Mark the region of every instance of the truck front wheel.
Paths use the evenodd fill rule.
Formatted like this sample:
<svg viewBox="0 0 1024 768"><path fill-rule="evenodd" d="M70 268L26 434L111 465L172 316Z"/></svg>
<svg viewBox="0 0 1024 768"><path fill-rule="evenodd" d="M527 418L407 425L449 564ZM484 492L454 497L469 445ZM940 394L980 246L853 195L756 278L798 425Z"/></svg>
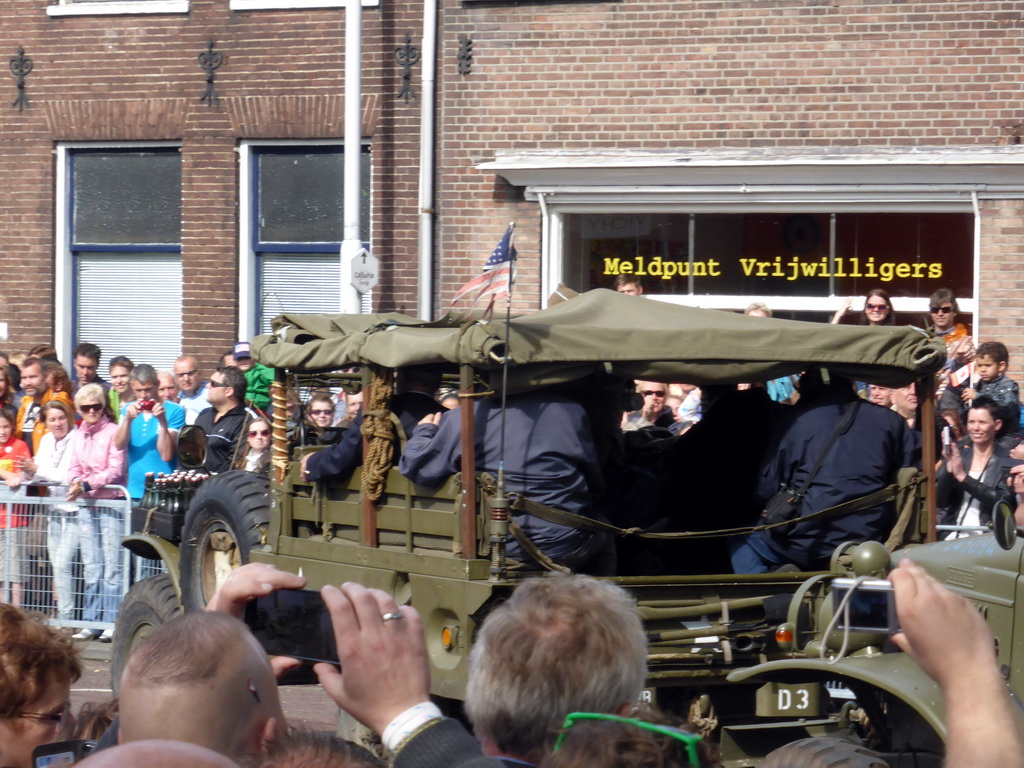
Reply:
<svg viewBox="0 0 1024 768"><path fill-rule="evenodd" d="M759 768L889 768L889 764L874 751L852 742L834 738L806 738L792 742L769 753L759 765Z"/></svg>
<svg viewBox="0 0 1024 768"><path fill-rule="evenodd" d="M181 578L183 603L186 611L202 611L209 600L234 569L249 562L249 552L261 542L265 525L270 521L269 482L264 476L241 470L233 470L216 476L204 482L194 498L186 517L182 533Z"/></svg>
<svg viewBox="0 0 1024 768"><path fill-rule="evenodd" d="M114 694L118 694L122 674L133 649L153 632L179 614L181 609L170 574L160 574L143 579L132 586L123 601L117 616L111 658L111 681Z"/></svg>

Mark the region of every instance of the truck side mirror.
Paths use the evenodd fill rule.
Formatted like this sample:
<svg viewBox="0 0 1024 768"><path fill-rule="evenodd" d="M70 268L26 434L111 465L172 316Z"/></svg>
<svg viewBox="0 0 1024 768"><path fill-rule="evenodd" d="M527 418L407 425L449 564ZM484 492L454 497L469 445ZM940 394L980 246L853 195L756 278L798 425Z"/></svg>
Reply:
<svg viewBox="0 0 1024 768"><path fill-rule="evenodd" d="M177 449L179 464L188 469L195 469L203 467L205 463L207 448L207 441L204 429L196 425L189 425L182 428L179 433Z"/></svg>
<svg viewBox="0 0 1024 768"><path fill-rule="evenodd" d="M1016 524L1013 507L1007 501L999 501L994 505L992 515L992 522L995 539L1001 548L1008 551L1013 548L1019 531Z"/></svg>

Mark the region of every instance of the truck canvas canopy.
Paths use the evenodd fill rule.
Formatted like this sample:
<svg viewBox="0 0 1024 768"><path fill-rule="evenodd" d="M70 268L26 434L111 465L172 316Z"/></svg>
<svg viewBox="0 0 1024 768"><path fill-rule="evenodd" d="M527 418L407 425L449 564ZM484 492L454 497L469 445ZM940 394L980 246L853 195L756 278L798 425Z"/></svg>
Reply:
<svg viewBox="0 0 1024 768"><path fill-rule="evenodd" d="M904 326L871 327L835 325L746 316L732 312L687 307L598 289L574 297L537 312L513 317L510 324L508 388L511 393L577 380L599 369L626 378L692 383L699 385L763 381L798 373L815 363L850 379L897 388L938 370L946 359L945 344L919 328ZM256 338L252 352L263 365L307 372L333 370L347 366L373 364L389 368L428 364L468 364L482 371L499 371L505 351L506 328L502 317L480 322L453 312L433 323L394 313L358 315L279 315L272 323L273 334Z"/></svg>

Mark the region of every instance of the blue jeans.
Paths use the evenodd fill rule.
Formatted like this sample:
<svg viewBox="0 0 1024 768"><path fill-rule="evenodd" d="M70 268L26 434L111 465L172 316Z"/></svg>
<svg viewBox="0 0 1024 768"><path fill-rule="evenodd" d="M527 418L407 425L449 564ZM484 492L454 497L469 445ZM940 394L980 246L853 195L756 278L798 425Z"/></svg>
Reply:
<svg viewBox="0 0 1024 768"><path fill-rule="evenodd" d="M733 570L737 574L749 574L766 573L772 568L781 565L785 562L780 556L774 553L764 540L762 533L755 532L742 537L732 537L728 539L728 543Z"/></svg>
<svg viewBox="0 0 1024 768"><path fill-rule="evenodd" d="M86 621L114 623L119 606L122 592L121 543L123 524L118 514L112 510L101 508L82 508L80 515L81 549L86 600L82 619Z"/></svg>

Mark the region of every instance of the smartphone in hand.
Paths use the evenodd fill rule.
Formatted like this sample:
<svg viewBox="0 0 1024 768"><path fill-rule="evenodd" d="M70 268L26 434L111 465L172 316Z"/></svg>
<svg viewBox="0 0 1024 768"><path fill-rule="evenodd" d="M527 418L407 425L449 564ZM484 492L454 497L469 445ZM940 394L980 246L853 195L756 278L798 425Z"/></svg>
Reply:
<svg viewBox="0 0 1024 768"><path fill-rule="evenodd" d="M292 657L308 661L338 664L338 655L333 626L320 594L317 590L303 590L281 589L257 598L246 606L244 620L260 644L268 654Z"/></svg>

